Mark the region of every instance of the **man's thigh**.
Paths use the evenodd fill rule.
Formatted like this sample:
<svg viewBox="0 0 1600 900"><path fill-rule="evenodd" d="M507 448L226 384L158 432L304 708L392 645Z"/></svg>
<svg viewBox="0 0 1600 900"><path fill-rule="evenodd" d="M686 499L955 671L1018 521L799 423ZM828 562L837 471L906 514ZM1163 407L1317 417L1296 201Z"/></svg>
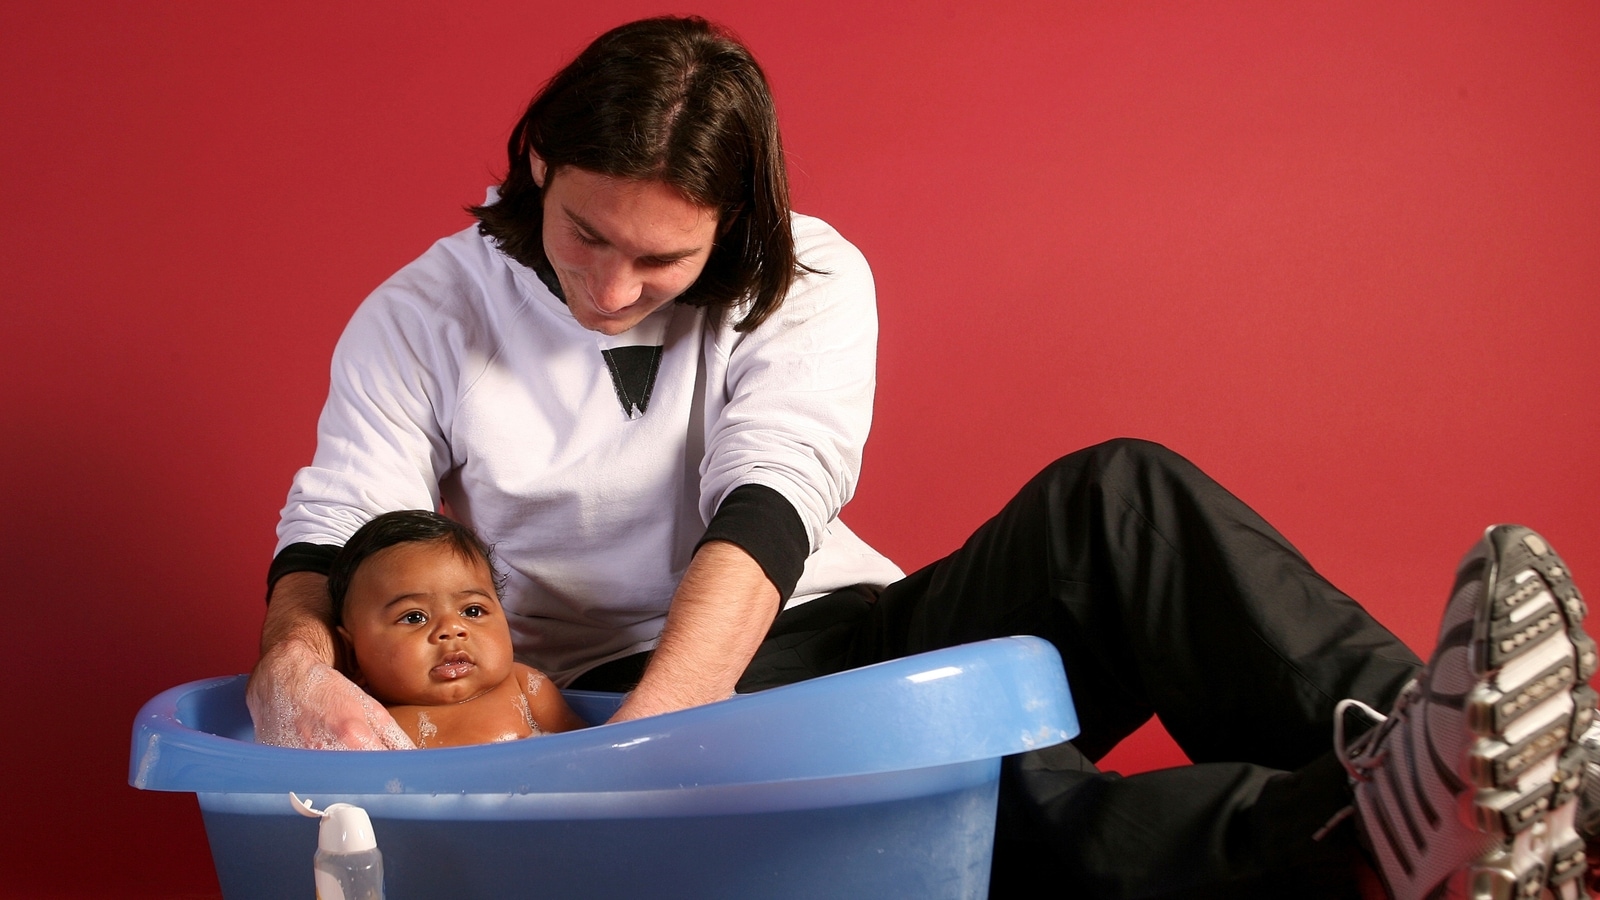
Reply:
<svg viewBox="0 0 1600 900"><path fill-rule="evenodd" d="M778 617L737 686L739 693L753 692L839 672L854 666L852 651L863 629L869 627L869 618L879 591L871 586L859 585L840 590L784 611Z"/></svg>

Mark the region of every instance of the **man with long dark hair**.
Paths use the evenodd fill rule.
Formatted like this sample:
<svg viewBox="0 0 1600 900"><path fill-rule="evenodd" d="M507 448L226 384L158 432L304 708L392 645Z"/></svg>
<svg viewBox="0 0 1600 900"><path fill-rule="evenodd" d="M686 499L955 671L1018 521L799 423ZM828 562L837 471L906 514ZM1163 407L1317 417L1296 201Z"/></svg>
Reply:
<svg viewBox="0 0 1600 900"><path fill-rule="evenodd" d="M870 662L993 636L1036 633L1060 648L1084 729L1074 742L1005 760L994 892L1028 866L1085 896L1345 895L1360 841L1396 896L1579 896L1584 854L1574 823L1584 757L1579 739L1593 718L1594 645L1580 628L1585 608L1561 560L1537 534L1510 526L1490 530L1464 563L1428 666L1322 577L1269 525L1189 463L1153 443L1115 440L1054 462L952 555L907 577L838 520L857 479L874 390L876 322L871 276L860 254L824 222L791 213L774 107L762 71L737 39L697 18L637 21L604 34L537 94L509 140L507 177L474 213L479 225L444 239L369 296L340 339L314 463L297 475L282 517L251 707L262 740L310 746L377 747L407 744L377 705L334 672L325 571L335 551L364 521L387 510L444 507L493 542L508 571L505 598L519 657L564 685L629 691L617 718L648 716ZM1155 713L1198 765L1121 779L1093 763Z"/></svg>

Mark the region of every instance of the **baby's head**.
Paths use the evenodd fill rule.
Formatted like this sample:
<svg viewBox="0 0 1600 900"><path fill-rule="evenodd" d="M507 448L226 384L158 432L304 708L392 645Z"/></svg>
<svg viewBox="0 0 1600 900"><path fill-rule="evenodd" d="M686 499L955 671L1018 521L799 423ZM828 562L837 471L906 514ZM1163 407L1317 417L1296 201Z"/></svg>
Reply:
<svg viewBox="0 0 1600 900"><path fill-rule="evenodd" d="M442 705L467 701L503 683L513 672L513 658L509 626L500 603L489 547L468 528L434 512L414 510L380 514L356 532L336 557L328 578L335 622L355 661L349 674L376 699L387 705Z"/></svg>

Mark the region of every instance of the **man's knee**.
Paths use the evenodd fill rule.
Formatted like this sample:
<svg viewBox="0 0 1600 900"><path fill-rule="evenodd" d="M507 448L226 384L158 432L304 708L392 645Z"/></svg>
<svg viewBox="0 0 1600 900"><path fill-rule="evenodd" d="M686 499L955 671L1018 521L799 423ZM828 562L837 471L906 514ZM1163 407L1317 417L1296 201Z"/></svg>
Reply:
<svg viewBox="0 0 1600 900"><path fill-rule="evenodd" d="M1090 477L1096 481L1113 480L1120 475L1193 467L1181 455L1158 443L1138 438L1118 437L1083 449L1059 458L1046 469L1046 473L1076 477Z"/></svg>

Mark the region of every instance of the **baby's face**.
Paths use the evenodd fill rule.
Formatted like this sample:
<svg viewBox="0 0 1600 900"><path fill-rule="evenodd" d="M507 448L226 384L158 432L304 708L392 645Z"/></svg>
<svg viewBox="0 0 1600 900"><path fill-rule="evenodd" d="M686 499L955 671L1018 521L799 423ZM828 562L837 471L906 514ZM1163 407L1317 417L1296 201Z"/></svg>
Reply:
<svg viewBox="0 0 1600 900"><path fill-rule="evenodd" d="M362 562L352 577L347 593L341 633L351 644L368 692L387 705L445 705L473 699L502 683L512 673L513 657L509 627L497 597L489 567L480 559L465 557L448 545L436 543L404 543L385 548Z"/></svg>

